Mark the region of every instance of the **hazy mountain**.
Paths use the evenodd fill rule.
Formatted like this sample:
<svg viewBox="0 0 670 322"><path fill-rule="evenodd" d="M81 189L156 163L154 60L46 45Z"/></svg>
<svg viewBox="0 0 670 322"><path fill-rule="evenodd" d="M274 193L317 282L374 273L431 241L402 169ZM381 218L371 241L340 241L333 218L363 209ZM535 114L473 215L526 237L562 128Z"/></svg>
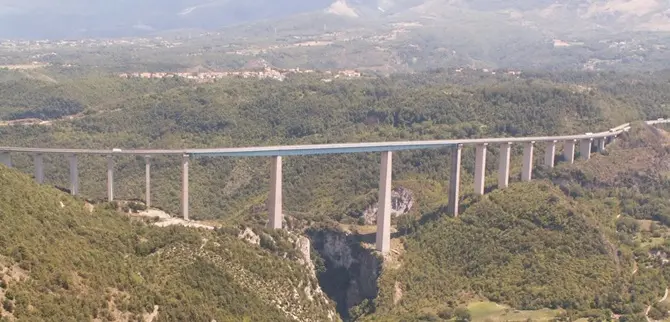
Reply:
<svg viewBox="0 0 670 322"><path fill-rule="evenodd" d="M0 0L0 38L38 38L132 36L173 29L214 29L232 25L269 19L286 18L299 13L324 13L365 20L378 18L391 19L418 19L449 23L450 19L464 15L473 16L484 25L494 25L499 18L531 28L550 29L562 31L609 30L637 30L670 31L670 3L664 0L338 0L131 0L106 1L68 0L58 2L42 0Z"/></svg>

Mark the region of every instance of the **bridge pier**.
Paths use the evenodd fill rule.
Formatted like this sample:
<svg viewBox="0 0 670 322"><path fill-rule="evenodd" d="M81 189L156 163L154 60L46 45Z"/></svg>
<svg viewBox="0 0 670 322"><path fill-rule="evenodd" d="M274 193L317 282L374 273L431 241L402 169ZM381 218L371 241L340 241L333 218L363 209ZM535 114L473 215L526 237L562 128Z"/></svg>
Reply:
<svg viewBox="0 0 670 322"><path fill-rule="evenodd" d="M79 194L79 180L78 163L78 159L76 154L72 154L68 156L69 164L70 186L70 191L71 195L75 196Z"/></svg>
<svg viewBox="0 0 670 322"><path fill-rule="evenodd" d="M566 140L564 143L564 149L563 154L564 158L568 163L572 164L574 163L575 151L575 145L576 140Z"/></svg>
<svg viewBox="0 0 670 322"><path fill-rule="evenodd" d="M9 152L0 152L0 164L3 164L8 167L12 167L11 156Z"/></svg>
<svg viewBox="0 0 670 322"><path fill-rule="evenodd" d="M477 144L476 149L475 171L474 180L475 180L474 185L475 195L484 195L485 185L486 159L486 155L488 143Z"/></svg>
<svg viewBox="0 0 670 322"><path fill-rule="evenodd" d="M35 174L34 172L35 179L38 184L43 184L44 182L44 170L43 155L39 153L33 155L34 164L34 168Z"/></svg>
<svg viewBox="0 0 670 322"><path fill-rule="evenodd" d="M185 154L182 157L182 180L181 203L181 212L184 220L189 220L189 155Z"/></svg>
<svg viewBox="0 0 670 322"><path fill-rule="evenodd" d="M557 141L555 140L553 141L547 142L547 144L545 154L545 166L548 168L554 168L555 161L556 147Z"/></svg>
<svg viewBox="0 0 670 322"><path fill-rule="evenodd" d="M149 156L145 156L145 203L148 209L149 208L151 207L151 183L150 185L151 177L151 159Z"/></svg>
<svg viewBox="0 0 670 322"><path fill-rule="evenodd" d="M592 139L584 139L580 141L580 158L583 160L588 160L590 159L592 143Z"/></svg>
<svg viewBox="0 0 670 322"><path fill-rule="evenodd" d="M452 158L450 175L449 190L448 212L454 216L454 217L458 217L459 213L459 205L460 175L460 169L463 144L458 144L452 148Z"/></svg>
<svg viewBox="0 0 670 322"><path fill-rule="evenodd" d="M274 229L281 229L283 224L283 215L282 211L283 206L282 183L283 179L282 168L282 156L273 156L271 163L271 167L270 190L268 202L269 214L269 228Z"/></svg>
<svg viewBox="0 0 670 322"><path fill-rule="evenodd" d="M510 159L511 159L511 150L512 142L502 143L500 146L499 164L498 177L498 188L500 189L508 187L509 183Z"/></svg>
<svg viewBox="0 0 670 322"><path fill-rule="evenodd" d="M524 146L523 159L522 175L521 176L522 181L530 181L532 177L533 164L534 142L526 142Z"/></svg>
<svg viewBox="0 0 670 322"><path fill-rule="evenodd" d="M391 218L392 180L392 152L388 151L389 152L382 152L380 168L380 175L378 204L377 221L376 244L376 249L380 252L384 254L390 251Z"/></svg>
<svg viewBox="0 0 670 322"><path fill-rule="evenodd" d="M597 140L597 149L599 153L601 153L605 151L605 146L607 138L602 138Z"/></svg>
<svg viewBox="0 0 670 322"><path fill-rule="evenodd" d="M108 202L110 202L114 201L114 163L113 156L109 155L105 158L107 158L107 196Z"/></svg>

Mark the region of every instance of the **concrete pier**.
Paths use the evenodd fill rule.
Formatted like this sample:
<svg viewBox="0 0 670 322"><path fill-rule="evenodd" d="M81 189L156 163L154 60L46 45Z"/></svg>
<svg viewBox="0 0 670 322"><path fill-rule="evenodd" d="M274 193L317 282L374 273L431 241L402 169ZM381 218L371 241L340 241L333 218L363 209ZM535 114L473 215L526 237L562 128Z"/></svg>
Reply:
<svg viewBox="0 0 670 322"><path fill-rule="evenodd" d="M548 168L554 168L556 151L556 147L557 141L553 141L547 142L546 148L545 155L544 165Z"/></svg>
<svg viewBox="0 0 670 322"><path fill-rule="evenodd" d="M607 138L602 138L597 140L597 150L600 154L601 153L605 151L605 146Z"/></svg>
<svg viewBox="0 0 670 322"><path fill-rule="evenodd" d="M182 180L181 203L181 208L182 215L184 220L189 220L189 155L184 154L182 157Z"/></svg>
<svg viewBox="0 0 670 322"><path fill-rule="evenodd" d="M534 143L536 142L526 142L524 146L523 159L523 164L521 177L522 181L530 181L532 178L533 163Z"/></svg>
<svg viewBox="0 0 670 322"><path fill-rule="evenodd" d="M474 187L474 191L476 195L484 195L485 185L486 159L486 155L488 143L484 143L476 145L476 158L475 162Z"/></svg>
<svg viewBox="0 0 670 322"><path fill-rule="evenodd" d="M588 160L590 159L592 143L592 139L584 139L580 141L580 158L583 160Z"/></svg>
<svg viewBox="0 0 670 322"><path fill-rule="evenodd" d="M113 156L109 155L107 157L107 196L108 202L112 202L114 199L114 163Z"/></svg>
<svg viewBox="0 0 670 322"><path fill-rule="evenodd" d="M38 184L43 184L44 182L44 169L43 154L38 153L33 155L34 165L34 175L35 179Z"/></svg>
<svg viewBox="0 0 670 322"><path fill-rule="evenodd" d="M376 249L383 254L390 252L391 217L392 179L392 152L383 152L381 156L380 172L379 193L377 220L376 245Z"/></svg>
<svg viewBox="0 0 670 322"><path fill-rule="evenodd" d="M70 185L70 190L71 194L75 196L79 194L79 182L78 163L78 159L76 154L72 154L68 156L69 163Z"/></svg>
<svg viewBox="0 0 670 322"><path fill-rule="evenodd" d="M269 215L269 227L272 229L282 229L283 213L282 214L283 207L282 184L283 177L282 172L282 156L273 156L271 163L270 192L268 201Z"/></svg>
<svg viewBox="0 0 670 322"><path fill-rule="evenodd" d="M12 167L11 156L9 152L0 152L0 164L2 164L8 167Z"/></svg>
<svg viewBox="0 0 670 322"><path fill-rule="evenodd" d="M563 156L566 161L570 164L574 163L575 154L575 150L576 140L566 140L564 143L564 147Z"/></svg>
<svg viewBox="0 0 670 322"><path fill-rule="evenodd" d="M500 149L498 177L498 188L500 189L508 187L509 183L510 162L511 158L511 151L512 143L510 142L508 143L503 143L500 145Z"/></svg>
<svg viewBox="0 0 670 322"><path fill-rule="evenodd" d="M462 144L458 144L452 148L452 157L449 187L449 191L448 212L456 218L459 214L459 202L460 194L459 196L460 184L460 171L462 150L463 146Z"/></svg>
<svg viewBox="0 0 670 322"><path fill-rule="evenodd" d="M145 156L145 202L147 207L151 207L151 182L150 184L151 178L151 159L149 156Z"/></svg>

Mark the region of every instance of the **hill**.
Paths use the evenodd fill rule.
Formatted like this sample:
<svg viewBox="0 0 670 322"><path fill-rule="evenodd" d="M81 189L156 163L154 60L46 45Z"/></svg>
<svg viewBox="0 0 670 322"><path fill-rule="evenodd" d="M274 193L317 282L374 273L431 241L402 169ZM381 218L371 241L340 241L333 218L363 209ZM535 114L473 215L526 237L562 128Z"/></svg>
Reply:
<svg viewBox="0 0 670 322"><path fill-rule="evenodd" d="M424 214L415 231L401 239L404 245L398 265L385 271L380 280L383 286L369 320L379 319L400 321L462 317L468 308L481 319L506 319L495 314L512 314L510 310L492 309L489 315L477 311L487 300L520 310L552 309L542 314L551 316L603 318L609 320L612 314L638 320L649 307L655 319L667 316L668 304L659 301L670 283L670 273L663 259L668 250L668 219L667 176L670 135L662 130L639 124L629 134L611 148L606 155L596 155L591 161L561 166L549 172L535 171L546 179L530 183L515 183L508 189L495 191L480 198L467 198L464 212L460 218L451 218L440 208Z"/></svg>
<svg viewBox="0 0 670 322"><path fill-rule="evenodd" d="M154 321L232 321L325 321L335 319L332 304L321 294L315 278L308 268L298 263L303 255L292 245L290 236L273 234L266 237L280 245L272 250L238 240L236 228L211 232L182 228L156 228L117 212L111 205L90 206L55 189L37 185L27 176L0 166L0 313L3 320L62 321L68 320L121 321L135 320Z"/></svg>

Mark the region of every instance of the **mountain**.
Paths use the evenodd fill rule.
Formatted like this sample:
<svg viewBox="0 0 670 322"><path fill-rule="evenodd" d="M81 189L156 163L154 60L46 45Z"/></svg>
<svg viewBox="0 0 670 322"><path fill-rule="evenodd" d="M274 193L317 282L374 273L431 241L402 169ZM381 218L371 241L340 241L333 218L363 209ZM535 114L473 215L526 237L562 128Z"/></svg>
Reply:
<svg viewBox="0 0 670 322"><path fill-rule="evenodd" d="M416 19L449 24L449 19L462 14L477 15L482 25L494 26L497 17L530 28L550 29L557 31L567 28L580 31L605 29L624 30L670 31L670 4L661 0L585 0L541 1L519 0L511 1L489 0L275 0L170 0L166 1L152 0L123 0L110 2L75 0L54 2L38 0L19 1L15 0L0 0L0 37L5 38L113 37L143 35L174 29L203 29L210 30L232 25L290 17L302 13L328 13L350 18L357 18L366 20L381 18L380 24L389 19Z"/></svg>

